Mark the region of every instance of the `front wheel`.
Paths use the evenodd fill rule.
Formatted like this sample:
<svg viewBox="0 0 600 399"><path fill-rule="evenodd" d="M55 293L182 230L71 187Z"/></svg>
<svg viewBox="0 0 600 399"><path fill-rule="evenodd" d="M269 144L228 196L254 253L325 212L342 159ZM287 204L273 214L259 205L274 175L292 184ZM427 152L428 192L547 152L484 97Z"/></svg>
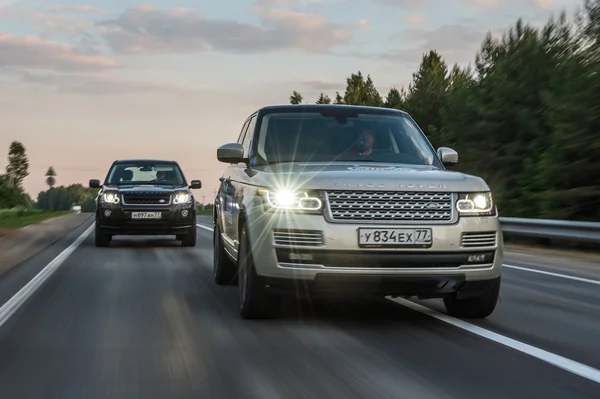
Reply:
<svg viewBox="0 0 600 399"><path fill-rule="evenodd" d="M196 226L193 226L187 233L181 236L182 246L185 247L195 247L197 242L197 230Z"/></svg>
<svg viewBox="0 0 600 399"><path fill-rule="evenodd" d="M279 296L271 295L266 292L266 288L260 276L257 275L251 247L245 226L240 231L240 245L238 261L238 277L239 299L239 307L241 316L245 319L262 319L275 317L280 305L281 299Z"/></svg>
<svg viewBox="0 0 600 399"><path fill-rule="evenodd" d="M95 229L95 246L98 247L108 247L110 244L112 238L111 235L105 233L103 229L96 224Z"/></svg>
<svg viewBox="0 0 600 399"><path fill-rule="evenodd" d="M237 268L235 263L231 261L226 252L218 224L215 224L213 235L213 243L214 247L213 254L213 272L214 280L217 285L234 285L237 281Z"/></svg>
<svg viewBox="0 0 600 399"><path fill-rule="evenodd" d="M456 294L453 295L444 299L444 303L448 313L452 316L459 318L480 319L486 318L492 314L498 302L500 290L500 279L497 279L484 291L480 294L469 298L459 299Z"/></svg>

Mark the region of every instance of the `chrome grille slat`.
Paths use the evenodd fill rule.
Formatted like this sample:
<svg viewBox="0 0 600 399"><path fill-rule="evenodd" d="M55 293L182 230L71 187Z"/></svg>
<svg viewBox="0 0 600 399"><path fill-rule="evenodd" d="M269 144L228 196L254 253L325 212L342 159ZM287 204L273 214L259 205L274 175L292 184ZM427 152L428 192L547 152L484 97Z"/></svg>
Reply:
<svg viewBox="0 0 600 399"><path fill-rule="evenodd" d="M295 246L320 246L324 245L324 241L322 232L316 231L289 231L275 230L273 233L274 242L276 245Z"/></svg>
<svg viewBox="0 0 600 399"><path fill-rule="evenodd" d="M461 246L470 248L477 247L487 247L496 245L496 232L485 232L483 233L463 233L462 238Z"/></svg>
<svg viewBox="0 0 600 399"><path fill-rule="evenodd" d="M387 221L451 221L453 217L453 193L421 192L386 192L370 191L366 192L346 191L329 191L327 195L331 216L334 220L347 221L355 220L366 221L374 220Z"/></svg>

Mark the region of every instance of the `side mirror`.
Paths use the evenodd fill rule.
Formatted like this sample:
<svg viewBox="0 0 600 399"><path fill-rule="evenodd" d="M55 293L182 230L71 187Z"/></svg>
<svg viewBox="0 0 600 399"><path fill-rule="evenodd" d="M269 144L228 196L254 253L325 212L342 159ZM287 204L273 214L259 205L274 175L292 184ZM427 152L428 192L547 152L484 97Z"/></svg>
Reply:
<svg viewBox="0 0 600 399"><path fill-rule="evenodd" d="M441 161L444 166L456 166L458 163L458 153L454 150L450 148L446 147L441 147L437 149L437 154Z"/></svg>
<svg viewBox="0 0 600 399"><path fill-rule="evenodd" d="M101 185L99 180L95 179L91 179L89 182L90 189L91 188L95 189L97 188L101 188Z"/></svg>
<svg viewBox="0 0 600 399"><path fill-rule="evenodd" d="M218 148L217 153L217 157L219 161L224 163L235 164L247 161L244 157L244 149L242 145L238 143L229 143L231 144L226 144Z"/></svg>
<svg viewBox="0 0 600 399"><path fill-rule="evenodd" d="M189 187L191 188L189 189L200 189L202 188L202 184L200 180L192 180Z"/></svg>

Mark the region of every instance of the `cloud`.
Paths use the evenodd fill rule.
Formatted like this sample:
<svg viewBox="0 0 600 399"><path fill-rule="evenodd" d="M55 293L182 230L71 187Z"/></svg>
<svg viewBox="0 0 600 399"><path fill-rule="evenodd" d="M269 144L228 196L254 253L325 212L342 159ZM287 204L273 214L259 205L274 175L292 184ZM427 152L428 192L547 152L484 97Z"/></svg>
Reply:
<svg viewBox="0 0 600 399"><path fill-rule="evenodd" d="M345 82L336 82L317 80L312 80L306 81L301 82L301 85L306 87L310 90L317 92L324 92L333 91L338 90L336 91L342 90L345 86Z"/></svg>
<svg viewBox="0 0 600 399"><path fill-rule="evenodd" d="M369 0L369 2L375 2L382 5L395 7L409 9L420 9L429 8L432 4L431 0Z"/></svg>
<svg viewBox="0 0 600 399"><path fill-rule="evenodd" d="M0 8L0 18L12 18L33 20L40 21L46 21L65 22L69 21L69 18L63 16L59 16L51 15L39 12L33 11L14 10L6 8Z"/></svg>
<svg viewBox="0 0 600 399"><path fill-rule="evenodd" d="M196 53L208 51L217 51L242 54L287 50L314 53L328 53L333 46L349 43L357 26L350 27L337 25L319 15L307 13L293 9L285 0L263 1L254 4L253 10L259 17L261 25L252 25L230 20L219 20L206 18L197 12L183 9L163 10L147 7L127 10L117 18L101 22L99 29L114 51L121 53L150 53L167 52Z"/></svg>
<svg viewBox="0 0 600 399"><path fill-rule="evenodd" d="M0 33L0 67L14 67L40 69L62 71L97 71L111 69L117 66L116 62L113 60L101 55L87 54L77 50L71 45L54 41L46 40L30 36L17 36Z"/></svg>
<svg viewBox="0 0 600 399"><path fill-rule="evenodd" d="M465 64L473 60L487 32L474 27L459 25L444 25L435 29L413 29L405 30L394 37L406 43L418 43L412 48L393 51L382 56L385 59L396 60L405 59L420 60L423 54L431 50L435 50L440 53L443 57L455 62Z"/></svg>
<svg viewBox="0 0 600 399"><path fill-rule="evenodd" d="M556 7L557 5L557 4L556 0L536 0L536 4L537 4L542 8L546 9L550 9Z"/></svg>
<svg viewBox="0 0 600 399"><path fill-rule="evenodd" d="M183 94L196 92L198 89L188 88L182 88L174 85L151 82L124 80L86 75L76 74L38 74L22 71L12 73L12 76L16 77L22 82L51 87L61 92L75 93L89 95L112 95L117 94L121 95L126 94L153 92L182 95Z"/></svg>
<svg viewBox="0 0 600 399"><path fill-rule="evenodd" d="M486 8L496 8L502 5L502 0L462 0L470 4ZM523 1L526 2L527 0Z"/></svg>
<svg viewBox="0 0 600 399"><path fill-rule="evenodd" d="M45 9L52 12L70 12L79 13L98 14L103 15L108 13L108 11L104 9L99 8L87 5L78 5L73 6L61 5L55 5L51 6L47 6Z"/></svg>
<svg viewBox="0 0 600 399"><path fill-rule="evenodd" d="M473 61L488 30L473 26L451 25L445 25L435 29L408 29L392 36L389 41L405 43L415 43L413 47L392 50L381 53L350 52L344 55L360 58L374 59L397 62L402 61L405 67L416 67L420 62L423 55L431 50L435 50L450 63L457 63L465 65Z"/></svg>
<svg viewBox="0 0 600 399"><path fill-rule="evenodd" d="M410 14L407 18L408 21L414 24L418 24L424 22L425 20L425 15L421 14Z"/></svg>
<svg viewBox="0 0 600 399"><path fill-rule="evenodd" d="M579 1L567 0L489 0L459 0L467 5L472 6L489 9L501 9L514 11L517 10L520 15L528 11L544 9L545 10L553 9L561 5L579 3Z"/></svg>

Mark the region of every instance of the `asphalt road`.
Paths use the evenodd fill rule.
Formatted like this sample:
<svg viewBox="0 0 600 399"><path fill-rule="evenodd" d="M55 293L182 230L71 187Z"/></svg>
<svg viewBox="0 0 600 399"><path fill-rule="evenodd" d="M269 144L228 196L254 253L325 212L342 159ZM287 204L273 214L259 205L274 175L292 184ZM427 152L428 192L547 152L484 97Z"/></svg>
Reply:
<svg viewBox="0 0 600 399"><path fill-rule="evenodd" d="M223 288L212 283L212 233L200 227L197 248L181 248L177 242L160 238L117 238L112 248L95 248L91 234L76 247L70 245L90 226L89 222L64 239L0 278L0 364L0 398L77 398L208 398L212 399L257 398L462 398L600 398L600 357L600 283L600 268L536 256L508 255L506 264L528 269L505 268L501 302L493 315L483 322L467 323L386 300L374 305L339 303L315 308L307 304L287 303L284 317L274 321L243 321L237 314L237 287ZM41 270L56 269L43 283L34 278ZM587 279L580 281L539 272L565 273ZM439 301L421 301L429 309L441 309ZM66 248L70 255L51 262ZM31 295L18 309L8 307L24 300Z"/></svg>

